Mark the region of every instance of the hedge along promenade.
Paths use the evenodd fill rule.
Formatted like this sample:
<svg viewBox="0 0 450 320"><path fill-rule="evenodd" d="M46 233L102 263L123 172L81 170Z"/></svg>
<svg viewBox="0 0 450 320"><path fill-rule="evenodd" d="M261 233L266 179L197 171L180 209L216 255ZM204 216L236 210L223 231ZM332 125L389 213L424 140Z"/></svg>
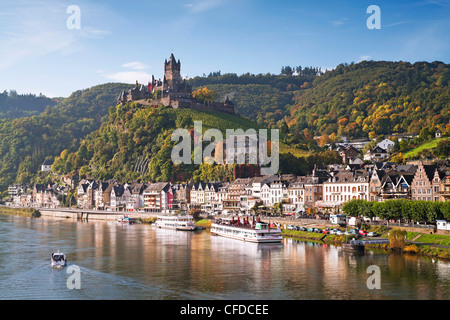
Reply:
<svg viewBox="0 0 450 320"><path fill-rule="evenodd" d="M371 219L375 217L385 220L399 220L412 221L422 223L427 223L434 224L438 220L450 220L450 202L432 201L401 199L388 200L381 202L371 201L359 199L354 199L344 204L342 208L343 211L346 215L356 217L361 216L366 217Z"/></svg>
<svg viewBox="0 0 450 320"><path fill-rule="evenodd" d="M31 217L40 217L40 213L38 209L32 208L19 208L3 206L0 206L0 214L15 215Z"/></svg>

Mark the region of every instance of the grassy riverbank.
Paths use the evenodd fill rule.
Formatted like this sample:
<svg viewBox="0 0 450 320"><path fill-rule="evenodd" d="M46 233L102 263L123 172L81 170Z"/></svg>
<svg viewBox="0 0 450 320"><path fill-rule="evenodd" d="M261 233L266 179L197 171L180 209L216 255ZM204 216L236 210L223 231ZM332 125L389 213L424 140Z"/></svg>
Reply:
<svg viewBox="0 0 450 320"><path fill-rule="evenodd" d="M12 215L16 215L30 217L40 217L40 214L39 210L32 208L13 208L4 206L0 206L0 214Z"/></svg>
<svg viewBox="0 0 450 320"><path fill-rule="evenodd" d="M450 260L450 235L430 234L422 234L415 232L407 232L407 240L403 248L399 249L392 249L390 243L370 244L365 245L366 248L378 249L382 249L388 252L395 251L410 254L424 255L436 258ZM345 235L335 235L319 233L304 231L300 231L283 229L282 234L283 236L295 238L307 241L315 241L339 245L345 241ZM375 230L369 230L377 232L383 236L387 236L389 230L373 228Z"/></svg>
<svg viewBox="0 0 450 320"><path fill-rule="evenodd" d="M365 247L371 249L382 249L388 252L394 251L409 254L421 255L448 260L450 260L450 247L438 247L433 245L427 244L418 244L409 242L409 243L405 245L402 249L394 249L396 250L391 249L389 243L379 244L366 244Z"/></svg>

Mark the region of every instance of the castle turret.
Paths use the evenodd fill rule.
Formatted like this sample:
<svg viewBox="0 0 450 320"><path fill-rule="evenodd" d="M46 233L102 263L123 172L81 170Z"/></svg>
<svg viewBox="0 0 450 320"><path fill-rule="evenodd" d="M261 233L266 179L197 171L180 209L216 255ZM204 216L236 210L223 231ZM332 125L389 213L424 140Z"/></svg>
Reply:
<svg viewBox="0 0 450 320"><path fill-rule="evenodd" d="M181 74L180 72L181 68L181 64L179 59L178 62L177 62L173 54L170 55L169 61L165 60L164 69L165 67L165 79L167 83L172 89L176 91L181 81Z"/></svg>

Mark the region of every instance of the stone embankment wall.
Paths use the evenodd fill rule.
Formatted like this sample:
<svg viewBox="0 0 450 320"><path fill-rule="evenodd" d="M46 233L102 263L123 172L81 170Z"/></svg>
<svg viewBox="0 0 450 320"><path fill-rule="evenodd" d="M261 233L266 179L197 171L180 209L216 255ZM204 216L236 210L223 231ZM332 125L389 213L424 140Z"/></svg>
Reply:
<svg viewBox="0 0 450 320"><path fill-rule="evenodd" d="M149 219L157 216L155 214L141 213L131 213L126 212L110 213L104 213L80 211L64 211L52 210L40 209L41 217L47 217L62 218L80 220L87 220L91 221L95 220L106 221L114 221L125 216L132 218L139 219Z"/></svg>

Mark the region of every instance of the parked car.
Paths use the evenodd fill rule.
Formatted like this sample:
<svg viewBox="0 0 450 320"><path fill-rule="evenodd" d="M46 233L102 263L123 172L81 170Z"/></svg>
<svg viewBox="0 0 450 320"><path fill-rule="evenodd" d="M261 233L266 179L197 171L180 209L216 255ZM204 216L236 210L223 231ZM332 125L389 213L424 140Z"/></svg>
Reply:
<svg viewBox="0 0 450 320"><path fill-rule="evenodd" d="M323 232L325 234L330 234L330 229L329 228L323 229L322 233Z"/></svg>
<svg viewBox="0 0 450 320"><path fill-rule="evenodd" d="M368 233L364 230L359 230L359 234L363 236L367 236Z"/></svg>
<svg viewBox="0 0 450 320"><path fill-rule="evenodd" d="M292 225L288 225L287 228L287 230L296 230L296 226Z"/></svg>
<svg viewBox="0 0 450 320"><path fill-rule="evenodd" d="M298 231L307 231L307 228L305 227L298 227Z"/></svg>
<svg viewBox="0 0 450 320"><path fill-rule="evenodd" d="M370 232L366 235L369 237L375 237L380 236L375 232Z"/></svg>
<svg viewBox="0 0 450 320"><path fill-rule="evenodd" d="M310 232L314 232L314 228L310 227L312 228L308 228L307 231Z"/></svg>
<svg viewBox="0 0 450 320"><path fill-rule="evenodd" d="M314 228L314 232L317 233L322 233L322 229L316 228Z"/></svg>

